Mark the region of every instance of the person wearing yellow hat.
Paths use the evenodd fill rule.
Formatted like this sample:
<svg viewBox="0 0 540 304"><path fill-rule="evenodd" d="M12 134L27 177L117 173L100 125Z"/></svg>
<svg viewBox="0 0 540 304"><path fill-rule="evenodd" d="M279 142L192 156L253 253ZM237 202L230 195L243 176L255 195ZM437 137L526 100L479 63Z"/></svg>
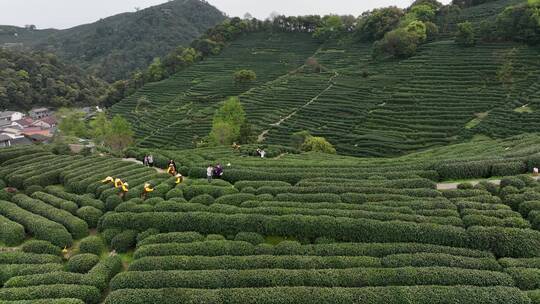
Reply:
<svg viewBox="0 0 540 304"><path fill-rule="evenodd" d="M113 177L109 176L107 177L101 181L101 182L105 184L110 183L114 183L114 181L115 181Z"/></svg>
<svg viewBox="0 0 540 304"><path fill-rule="evenodd" d="M123 184L122 180L120 178L116 178L114 181L115 188L121 188Z"/></svg>
<svg viewBox="0 0 540 304"><path fill-rule="evenodd" d="M143 189L142 198L145 199L146 199L147 194L153 192L154 190L154 189L150 183L145 183Z"/></svg>
<svg viewBox="0 0 540 304"><path fill-rule="evenodd" d="M184 179L182 175L179 173L177 173L175 177L176 177L175 183L177 184L177 185L182 183Z"/></svg>

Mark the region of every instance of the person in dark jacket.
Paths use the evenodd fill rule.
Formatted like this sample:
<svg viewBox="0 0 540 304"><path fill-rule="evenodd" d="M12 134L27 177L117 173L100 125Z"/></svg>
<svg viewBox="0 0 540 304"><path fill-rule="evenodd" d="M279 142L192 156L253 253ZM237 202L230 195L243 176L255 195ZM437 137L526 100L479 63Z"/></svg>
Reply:
<svg viewBox="0 0 540 304"><path fill-rule="evenodd" d="M221 178L223 174L223 169L222 165L218 163L214 168L214 176L217 178Z"/></svg>

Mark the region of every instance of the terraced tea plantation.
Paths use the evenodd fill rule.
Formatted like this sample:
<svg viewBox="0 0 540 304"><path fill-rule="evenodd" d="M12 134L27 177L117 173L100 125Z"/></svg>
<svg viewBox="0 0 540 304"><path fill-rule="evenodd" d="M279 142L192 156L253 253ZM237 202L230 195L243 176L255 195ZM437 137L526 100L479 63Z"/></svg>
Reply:
<svg viewBox="0 0 540 304"><path fill-rule="evenodd" d="M540 164L540 138L535 135L522 135L502 140L476 139L468 143L439 148L392 159L367 159L311 153L297 155L281 146L270 146L267 160L252 155L254 147L244 147L240 152L231 149L159 150L131 150L132 157L139 158L149 152L154 153L158 167L163 167L168 158L174 158L186 179L177 185L174 178L130 160L117 159L105 156L77 156L53 154L47 146L4 149L0 151L0 178L7 188L0 192L0 270L0 302L5 303L262 303L388 303L540 303L540 185L528 172ZM499 176L500 186L485 181L475 185L464 183L458 189L439 191L438 185L448 179L479 179ZM209 182L204 178L206 164L219 162L226 164L223 178ZM101 181L109 175L129 183L129 192L120 196L120 189ZM144 183L150 183L155 191L143 196Z"/></svg>
<svg viewBox="0 0 540 304"><path fill-rule="evenodd" d="M355 156L395 156L468 140L476 133L501 138L540 130L538 112L540 68L540 53L538 48L514 43L478 43L475 47L467 48L456 45L451 35L443 35L437 40L421 46L416 55L406 60L372 60L372 45L348 41L318 43L307 33L289 33L276 32L246 34L226 47L222 54L210 57L162 82L147 85L136 94L113 106L112 113L126 116L136 129L137 145L142 148L179 149L192 148L210 132L213 114L220 103L230 96L239 96L255 134L263 144L290 145L292 133L306 130L317 136L323 136L332 143L340 154ZM461 10L459 22L469 20L478 25L481 20L492 18L516 1L499 0ZM233 81L233 71L247 68L256 72L258 81L248 84L238 84ZM511 74L505 80L500 77L501 69L511 66ZM313 62L321 65L320 72L314 72Z"/></svg>

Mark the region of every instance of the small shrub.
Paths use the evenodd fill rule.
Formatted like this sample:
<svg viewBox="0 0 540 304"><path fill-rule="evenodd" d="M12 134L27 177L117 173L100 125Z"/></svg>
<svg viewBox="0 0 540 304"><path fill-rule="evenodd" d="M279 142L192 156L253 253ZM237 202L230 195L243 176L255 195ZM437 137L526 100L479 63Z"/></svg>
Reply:
<svg viewBox="0 0 540 304"><path fill-rule="evenodd" d="M234 240L237 241L242 241L250 243L254 245L257 245L265 242L265 240L263 236L257 233L249 232L240 232L235 236Z"/></svg>
<svg viewBox="0 0 540 304"><path fill-rule="evenodd" d="M213 204L215 200L211 195L207 194L202 194L191 199L190 202L190 203L197 204L201 204L209 206Z"/></svg>
<svg viewBox="0 0 540 304"><path fill-rule="evenodd" d="M225 237L223 235L215 234L210 234L206 236L206 241L220 241L225 240Z"/></svg>
<svg viewBox="0 0 540 304"><path fill-rule="evenodd" d="M501 180L501 182L500 187L503 188L510 186L514 187L518 189L523 189L526 185L526 183L522 180L520 178L514 177L506 177Z"/></svg>
<svg viewBox="0 0 540 304"><path fill-rule="evenodd" d="M28 187L27 187L25 191L25 194L29 196L36 192L42 192L44 188L38 185L32 185Z"/></svg>
<svg viewBox="0 0 540 304"><path fill-rule="evenodd" d="M105 245L103 241L100 237L96 236L90 236L81 240L81 242L79 248L79 252L82 253L87 253L94 254L100 256L106 249Z"/></svg>
<svg viewBox="0 0 540 304"><path fill-rule="evenodd" d="M169 200L175 198L183 198L183 191L181 189L177 188L172 188L174 189L169 190L166 195L166 199Z"/></svg>
<svg viewBox="0 0 540 304"><path fill-rule="evenodd" d="M99 256L92 254L79 254L70 258L70 259L66 264L66 268L69 272L80 273L86 273L96 265L99 261Z"/></svg>
<svg viewBox="0 0 540 304"><path fill-rule="evenodd" d="M148 237L159 234L160 232L159 230L154 228L150 228L145 231L138 234L137 237L137 244L138 244Z"/></svg>
<svg viewBox="0 0 540 304"><path fill-rule="evenodd" d="M119 205L123 202L121 198L117 195L112 195L108 197L107 198L105 202L105 207L107 211L111 211L113 210Z"/></svg>
<svg viewBox="0 0 540 304"><path fill-rule="evenodd" d="M133 230L126 230L115 236L111 241L111 248L117 251L117 252L124 253L135 247L136 243L137 233L137 231Z"/></svg>
<svg viewBox="0 0 540 304"><path fill-rule="evenodd" d="M89 228L96 228L99 221L99 220L103 214L103 212L98 209L95 208L90 206L86 206L79 209L78 209L76 213L78 217L82 219L88 224Z"/></svg>
<svg viewBox="0 0 540 304"><path fill-rule="evenodd" d="M50 242L38 240L31 240L23 244L22 249L23 252L41 254L61 255L61 248L50 243Z"/></svg>
<svg viewBox="0 0 540 304"><path fill-rule="evenodd" d="M457 187L458 189L465 190L474 189L474 186L470 183L460 183Z"/></svg>

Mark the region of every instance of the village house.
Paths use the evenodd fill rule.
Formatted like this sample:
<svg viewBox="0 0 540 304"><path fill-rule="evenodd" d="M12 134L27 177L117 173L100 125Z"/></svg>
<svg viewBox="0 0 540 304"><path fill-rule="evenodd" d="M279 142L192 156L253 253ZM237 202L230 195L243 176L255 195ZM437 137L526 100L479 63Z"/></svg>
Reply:
<svg viewBox="0 0 540 304"><path fill-rule="evenodd" d="M44 129L50 129L56 127L57 123L57 121L54 117L50 116L48 116L37 120L32 123L33 126L40 127Z"/></svg>
<svg viewBox="0 0 540 304"><path fill-rule="evenodd" d="M29 113L30 117L34 119L39 119L50 116L51 115L51 111L47 108L35 108L29 111Z"/></svg>
<svg viewBox="0 0 540 304"><path fill-rule="evenodd" d="M24 114L20 112L12 111L2 111L4 112L0 112L0 121L14 121L21 120L24 116Z"/></svg>

